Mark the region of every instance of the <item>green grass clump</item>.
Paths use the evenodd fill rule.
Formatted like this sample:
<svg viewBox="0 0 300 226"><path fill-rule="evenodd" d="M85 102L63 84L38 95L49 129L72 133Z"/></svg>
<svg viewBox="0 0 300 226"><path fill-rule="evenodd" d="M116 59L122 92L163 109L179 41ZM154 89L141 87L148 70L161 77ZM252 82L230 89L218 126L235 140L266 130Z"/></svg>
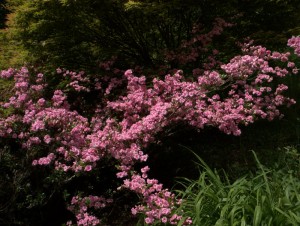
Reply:
<svg viewBox="0 0 300 226"><path fill-rule="evenodd" d="M263 166L259 161L255 153L253 153L257 163L257 171L254 173L250 173L232 182L228 178L226 173L220 174L209 167L201 158L197 157L200 163L201 171L200 176L198 180L190 180L185 178L181 183L185 188L178 192L184 201L178 211L182 211L193 219L193 225L198 226L233 226L237 225L242 226L277 226L300 225L300 154L293 148L288 148L284 158L281 162L272 168Z"/></svg>

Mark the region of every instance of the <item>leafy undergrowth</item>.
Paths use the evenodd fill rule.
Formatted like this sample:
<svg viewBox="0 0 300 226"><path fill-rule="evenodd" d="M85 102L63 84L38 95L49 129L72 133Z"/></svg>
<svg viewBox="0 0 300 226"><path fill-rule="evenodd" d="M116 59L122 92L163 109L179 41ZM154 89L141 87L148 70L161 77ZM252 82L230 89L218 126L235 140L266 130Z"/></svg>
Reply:
<svg viewBox="0 0 300 226"><path fill-rule="evenodd" d="M281 161L271 167L267 167L261 164L254 152L253 153L257 163L257 170L246 175L234 181L229 181L227 173L219 173L211 168L199 157L197 157L199 161L198 165L201 170L200 177L196 180L182 179L180 183L185 188L178 192L184 200L178 210L178 213L182 211L188 216L192 216L193 225L200 226L210 226L214 225L227 226L241 225L246 226L251 225L255 226L268 225L300 225L300 196L299 192L300 188L300 155L294 147L288 147Z"/></svg>

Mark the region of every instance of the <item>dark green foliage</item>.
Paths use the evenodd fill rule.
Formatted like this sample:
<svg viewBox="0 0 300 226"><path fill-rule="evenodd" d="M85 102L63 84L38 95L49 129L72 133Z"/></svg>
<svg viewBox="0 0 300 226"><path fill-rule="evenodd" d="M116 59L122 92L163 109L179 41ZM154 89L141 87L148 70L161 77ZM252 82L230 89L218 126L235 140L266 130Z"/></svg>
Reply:
<svg viewBox="0 0 300 226"><path fill-rule="evenodd" d="M236 28L238 29L236 33L239 39L248 36L254 39L260 44L269 48L274 49L280 50L280 48L285 48L286 44L286 40L293 35L299 35L300 22L300 18L299 14L300 10L300 1L298 0L279 1L271 0L266 1L264 0L257 0L253 1L249 0L238 1L237 7L237 11L241 13L241 16L237 19L239 24Z"/></svg>
<svg viewBox="0 0 300 226"><path fill-rule="evenodd" d="M36 0L30 1L18 0L20 1L9 1L12 6L13 15L9 24L9 28L11 35L9 45L16 45L25 51L19 60L28 62L37 66L52 68L59 67L65 67L69 69L83 69L93 71L98 70L98 63L104 59L108 59L113 55L118 57L119 67L123 69L138 65L153 69L164 63L164 51L176 49L182 41L191 38L191 31L194 24L199 23L203 24L204 31L210 28L211 24L215 17L221 17L230 22L235 22L235 27L225 36L219 40L221 51L232 51L234 42L248 36L257 39L259 44L266 44L271 47L282 47L290 35L296 33L299 22L299 6L298 2L274 1L233 1L185 1L181 0L163 1L132 1L110 0L102 1L86 0L78 1L58 0L40 1Z"/></svg>
<svg viewBox="0 0 300 226"><path fill-rule="evenodd" d="M299 112L299 106L295 105L285 111L285 117L280 120L278 119L271 122L265 121L259 121L252 125L242 128L242 134L239 136L233 136L227 135L214 128L208 128L198 131L186 125L179 125L176 127L166 129L165 133L158 136L161 137L159 144L154 144L149 147L149 162L151 169L150 173L152 177L157 178L169 188L173 187L177 177L185 177L195 179L198 175L194 164L195 158L185 147L191 149L198 155L211 167L220 170L225 170L230 178L235 180L247 173L256 169L256 163L250 150L255 150L261 162L268 167L273 165L280 157L285 152L283 147L290 146L299 146L300 142L300 123L298 118Z"/></svg>
<svg viewBox="0 0 300 226"><path fill-rule="evenodd" d="M37 170L31 165L32 159L32 153L27 153L24 151L20 151L19 145L9 140L1 139L0 160L0 201L0 225L26 225L30 226L47 225L60 225L72 218L72 214L66 209L65 202L62 194L63 185L67 179L65 175L61 175L58 173L54 173L48 168L41 168Z"/></svg>

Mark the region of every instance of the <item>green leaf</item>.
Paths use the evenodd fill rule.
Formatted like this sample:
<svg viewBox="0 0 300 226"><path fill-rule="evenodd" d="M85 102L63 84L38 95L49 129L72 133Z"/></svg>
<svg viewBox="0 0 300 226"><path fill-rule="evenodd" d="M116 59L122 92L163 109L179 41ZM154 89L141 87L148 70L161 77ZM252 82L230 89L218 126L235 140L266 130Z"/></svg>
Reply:
<svg viewBox="0 0 300 226"><path fill-rule="evenodd" d="M253 225L256 226L260 226L261 224L262 215L262 211L261 206L257 205L254 212Z"/></svg>

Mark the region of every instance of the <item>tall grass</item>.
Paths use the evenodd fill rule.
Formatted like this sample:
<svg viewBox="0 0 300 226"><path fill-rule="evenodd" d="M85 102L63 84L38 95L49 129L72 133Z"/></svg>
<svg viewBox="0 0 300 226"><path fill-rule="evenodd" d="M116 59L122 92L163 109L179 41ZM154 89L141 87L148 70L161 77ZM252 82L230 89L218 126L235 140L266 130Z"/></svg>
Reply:
<svg viewBox="0 0 300 226"><path fill-rule="evenodd" d="M257 163L257 171L254 173L250 173L232 182L228 178L225 172L221 174L213 170L198 156L198 164L201 172L198 180L182 179L180 183L185 188L177 192L184 200L181 206L177 211L179 212L184 211L187 216L191 216L193 220L193 225L198 226L250 226L277 226L300 225L300 156L294 148L289 148L283 161L272 168L263 166L259 161L255 153L253 153Z"/></svg>

